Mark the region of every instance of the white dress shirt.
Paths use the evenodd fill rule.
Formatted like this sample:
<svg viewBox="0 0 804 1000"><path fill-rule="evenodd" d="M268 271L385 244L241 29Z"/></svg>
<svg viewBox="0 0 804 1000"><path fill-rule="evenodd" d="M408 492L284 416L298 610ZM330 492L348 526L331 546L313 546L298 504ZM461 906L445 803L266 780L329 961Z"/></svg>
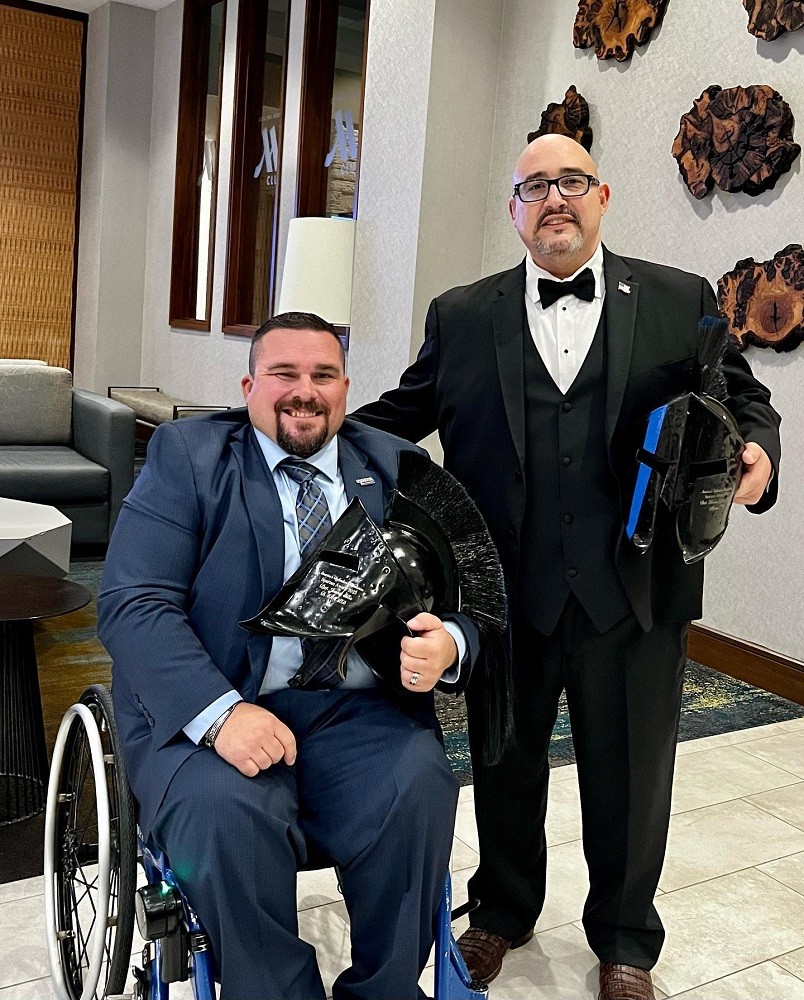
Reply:
<svg viewBox="0 0 804 1000"><path fill-rule="evenodd" d="M287 475L280 463L291 456L255 427L254 432L276 486L283 512L284 556L283 581L287 581L301 563L296 512L296 501L299 485ZM316 479L326 499L333 524L346 509L348 501L338 463L338 439L336 435L325 447L305 460L322 474ZM303 659L301 641L295 638L274 636L270 655L259 693L263 695L285 688L300 667ZM232 691L217 699L183 729L189 738L198 743L216 719L228 708L242 699L238 692ZM353 689L374 687L377 683L374 674L358 654L353 651L346 657L347 676L338 689ZM466 654L466 640L459 626L453 622L445 622L444 626L456 642L458 653L457 662L443 674L441 681L448 684L458 682L459 668Z"/></svg>
<svg viewBox="0 0 804 1000"><path fill-rule="evenodd" d="M590 303L570 294L562 297L545 309L542 307L538 291L538 279L545 278L556 282L555 277L535 264L529 254L526 258L525 302L528 325L534 343L548 372L561 392L566 394L579 372L592 344L602 312L605 293L602 244L599 244L593 256L565 281L569 281L586 268L590 268L595 279L595 297Z"/></svg>

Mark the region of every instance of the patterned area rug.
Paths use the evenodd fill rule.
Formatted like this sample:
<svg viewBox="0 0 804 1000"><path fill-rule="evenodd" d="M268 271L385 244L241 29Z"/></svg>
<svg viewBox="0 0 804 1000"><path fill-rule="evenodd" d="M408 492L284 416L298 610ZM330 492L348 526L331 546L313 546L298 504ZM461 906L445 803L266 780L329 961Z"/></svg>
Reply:
<svg viewBox="0 0 804 1000"><path fill-rule="evenodd" d="M110 660L96 636L96 597L104 561L97 553L86 553L73 559L69 578L86 587L94 597L87 607L70 615L43 621L36 626L37 653L48 747L52 748L63 713L90 683L110 683ZM692 661L688 661L679 737L680 741L804 717L804 707L716 672ZM0 883L41 873L43 820L38 818L0 829ZM472 783L463 699L437 693L437 707L443 728L448 759L461 784ZM566 705L563 699L550 746L550 766L559 766L575 761Z"/></svg>
<svg viewBox="0 0 804 1000"><path fill-rule="evenodd" d="M706 667L688 659L686 671L678 742L795 719L804 716L804 706L795 703ZM466 730L464 700L439 694L436 701L444 732L448 758L461 784L471 784L472 778ZM551 740L549 756L551 766L561 766L575 761L566 700L562 695L558 716Z"/></svg>

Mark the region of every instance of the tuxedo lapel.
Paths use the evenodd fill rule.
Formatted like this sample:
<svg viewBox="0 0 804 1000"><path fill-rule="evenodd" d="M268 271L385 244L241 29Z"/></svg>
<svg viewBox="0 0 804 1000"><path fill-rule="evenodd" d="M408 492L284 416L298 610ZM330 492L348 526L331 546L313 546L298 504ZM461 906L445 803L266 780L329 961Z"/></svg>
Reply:
<svg viewBox="0 0 804 1000"><path fill-rule="evenodd" d="M510 430L521 466L525 466L525 392L524 379L523 336L526 324L525 305L525 267L524 262L509 272L498 290L498 297L491 303L492 323L501 389Z"/></svg>
<svg viewBox="0 0 804 1000"><path fill-rule="evenodd" d="M607 446L610 446L622 404L630 368L639 295L639 285L631 279L631 271L623 259L611 253L604 248L605 302L607 353L606 440Z"/></svg>
<svg viewBox="0 0 804 1000"><path fill-rule="evenodd" d="M385 506L382 485L378 473L368 467L365 456L352 444L342 436L338 436L338 462L348 501L358 497L372 519L379 527L384 522Z"/></svg>

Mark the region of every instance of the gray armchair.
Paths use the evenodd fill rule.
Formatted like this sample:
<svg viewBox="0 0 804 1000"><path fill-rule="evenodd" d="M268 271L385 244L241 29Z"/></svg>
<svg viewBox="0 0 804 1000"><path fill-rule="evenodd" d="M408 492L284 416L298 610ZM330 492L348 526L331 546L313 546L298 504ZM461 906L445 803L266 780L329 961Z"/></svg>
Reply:
<svg viewBox="0 0 804 1000"><path fill-rule="evenodd" d="M26 364L0 365L0 496L55 506L73 522L72 539L74 543L107 543L123 501L133 483L135 415L129 407L86 390L73 389L71 375L66 369Z"/></svg>

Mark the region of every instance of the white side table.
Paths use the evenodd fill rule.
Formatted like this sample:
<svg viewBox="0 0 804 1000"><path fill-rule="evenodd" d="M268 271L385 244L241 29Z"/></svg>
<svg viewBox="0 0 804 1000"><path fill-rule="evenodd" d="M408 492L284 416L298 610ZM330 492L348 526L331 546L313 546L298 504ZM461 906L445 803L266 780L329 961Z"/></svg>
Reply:
<svg viewBox="0 0 804 1000"><path fill-rule="evenodd" d="M57 577L65 577L69 569L70 547L72 522L55 507L0 497L0 576L12 574Z"/></svg>

